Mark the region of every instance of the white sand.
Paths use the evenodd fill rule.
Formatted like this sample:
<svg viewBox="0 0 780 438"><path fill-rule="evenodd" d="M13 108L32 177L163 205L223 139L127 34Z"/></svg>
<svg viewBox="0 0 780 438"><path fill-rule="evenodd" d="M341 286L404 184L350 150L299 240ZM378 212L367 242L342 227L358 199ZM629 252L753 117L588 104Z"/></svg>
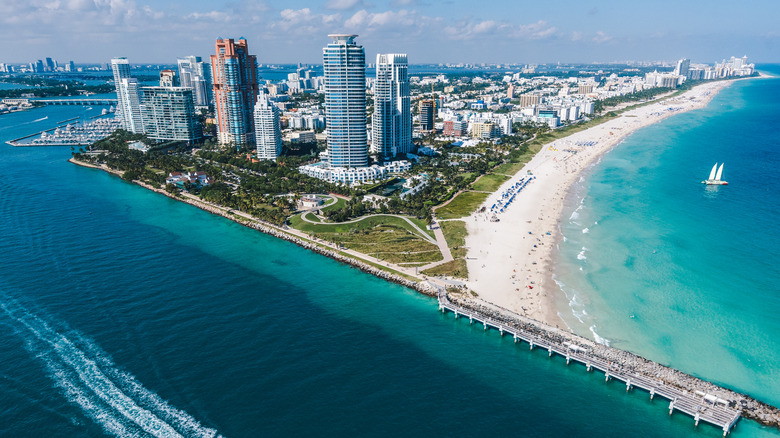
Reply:
<svg viewBox="0 0 780 438"><path fill-rule="evenodd" d="M717 92L729 85L732 81L719 81L700 85L681 95L629 111L610 121L546 145L525 167L490 196L483 205L487 213L475 213L466 219L468 234L466 241L469 277L468 286L484 300L553 326L564 326L557 313L556 300L562 292L551 279L552 270L551 255L559 237L559 223L563 208L563 202L568 190L584 169L636 130L657 122L669 116L705 106ZM514 200L503 212L496 215L500 222L491 222L489 210L509 187L528 175L529 170L536 178L517 194ZM591 146L583 146L584 142L596 142Z"/></svg>

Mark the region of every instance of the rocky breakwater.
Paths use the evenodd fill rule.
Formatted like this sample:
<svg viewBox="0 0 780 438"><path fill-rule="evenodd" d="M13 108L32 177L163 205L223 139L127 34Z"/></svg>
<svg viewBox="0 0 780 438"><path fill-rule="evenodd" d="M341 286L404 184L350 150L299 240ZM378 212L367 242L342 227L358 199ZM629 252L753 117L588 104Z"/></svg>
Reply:
<svg viewBox="0 0 780 438"><path fill-rule="evenodd" d="M740 412L743 417L756 421L764 425L780 429L780 409L744 394L739 393L647 359L630 352L606 346L585 338L522 316L503 308L491 304L470 299L461 294L446 294L450 301L460 307L477 313L511 327L522 330L544 340L558 349L566 350L570 345L576 345L585 350L590 357L610 364L614 370L627 374L636 374L692 395L710 395L726 401L727 406Z"/></svg>

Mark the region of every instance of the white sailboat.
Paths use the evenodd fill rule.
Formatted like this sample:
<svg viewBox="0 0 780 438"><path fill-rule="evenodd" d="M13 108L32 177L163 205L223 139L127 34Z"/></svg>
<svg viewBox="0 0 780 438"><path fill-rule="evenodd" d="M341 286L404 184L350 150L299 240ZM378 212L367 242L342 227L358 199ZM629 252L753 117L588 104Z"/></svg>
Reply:
<svg viewBox="0 0 780 438"><path fill-rule="evenodd" d="M728 185L728 182L721 180L723 169L724 163L721 163L719 169L716 162L711 171L708 179L702 182L703 184L712 185Z"/></svg>

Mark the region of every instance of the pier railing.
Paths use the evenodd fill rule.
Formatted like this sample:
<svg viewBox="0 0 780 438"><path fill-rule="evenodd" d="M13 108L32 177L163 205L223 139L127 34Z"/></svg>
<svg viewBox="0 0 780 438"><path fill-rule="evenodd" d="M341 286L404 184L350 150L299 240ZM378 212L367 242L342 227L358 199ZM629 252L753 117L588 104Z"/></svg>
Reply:
<svg viewBox="0 0 780 438"><path fill-rule="evenodd" d="M616 364L590 353L587 348L570 343L560 343L526 330L515 324L495 319L486 314L457 305L450 300L446 291L440 291L438 295L439 309L443 312L450 311L457 317L468 318L471 324L475 321L483 325L485 330L491 327L499 331L501 335L508 334L513 336L515 343L524 342L530 345L530 349L539 348L547 350L550 357L555 354L565 357L567 365L573 360L582 363L588 371L595 368L605 374L605 381L613 379L625 382L627 392L632 388L639 388L648 392L652 400L656 395L669 400L669 414L676 410L693 417L696 425L701 421L715 425L723 430L723 435L726 436L740 417L740 411L728 407L725 401L712 397L708 399L707 395L684 391L632 370L626 370Z"/></svg>

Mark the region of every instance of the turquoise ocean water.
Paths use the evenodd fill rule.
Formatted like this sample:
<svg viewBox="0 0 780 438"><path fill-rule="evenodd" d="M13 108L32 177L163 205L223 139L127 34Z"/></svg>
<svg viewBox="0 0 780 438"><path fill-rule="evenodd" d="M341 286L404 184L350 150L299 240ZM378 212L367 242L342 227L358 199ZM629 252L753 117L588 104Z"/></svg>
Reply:
<svg viewBox="0 0 780 438"><path fill-rule="evenodd" d="M435 300L170 199L152 193L107 174L68 164L68 148L15 148L2 144L0 148L0 389L0 436L208 436L218 433L228 437L283 436L419 436L423 435L719 437L721 432L681 414L667 415L667 403L639 391L626 392L621 382L605 383L603 376L526 346L438 312ZM0 141L52 127L55 121L96 112L74 107L49 107L0 116ZM654 353L652 335L619 342L599 319L598 332L624 347ZM680 348L660 349L675 366L696 363L697 351ZM748 388L749 378L706 368L691 371ZM734 431L734 437L780 436L743 420ZM771 317L764 320L742 314L754 333L769 339L773 329ZM771 229L744 230L734 247L770 238ZM632 321L620 308L614 323L628 329L649 318L638 309ZM741 185L736 158L727 157L726 176L737 190ZM685 327L665 325L664 337L689 339ZM758 366L753 371L765 386L755 393L769 399L770 380ZM749 86L731 88L747 107ZM701 152L705 173L717 158ZM750 252L767 250L761 257L772 256L771 248L751 246ZM691 170L692 186L701 179L699 168ZM774 218L764 218L764 227L771 227ZM588 310L609 314L610 308Z"/></svg>
<svg viewBox="0 0 780 438"><path fill-rule="evenodd" d="M777 128L780 108L780 78L741 80L718 94L707 108L675 116L635 133L603 158L577 186L569 199L561 229L566 240L560 245L556 278L568 297L559 307L561 316L577 331L604 338L613 346L627 349L778 405L780 401L780 270L777 263L780 258L780 179L774 177L779 167L780 133ZM729 186L705 186L699 182L707 178L714 163L725 163L723 175ZM778 75L779 66L767 66L766 73Z"/></svg>

